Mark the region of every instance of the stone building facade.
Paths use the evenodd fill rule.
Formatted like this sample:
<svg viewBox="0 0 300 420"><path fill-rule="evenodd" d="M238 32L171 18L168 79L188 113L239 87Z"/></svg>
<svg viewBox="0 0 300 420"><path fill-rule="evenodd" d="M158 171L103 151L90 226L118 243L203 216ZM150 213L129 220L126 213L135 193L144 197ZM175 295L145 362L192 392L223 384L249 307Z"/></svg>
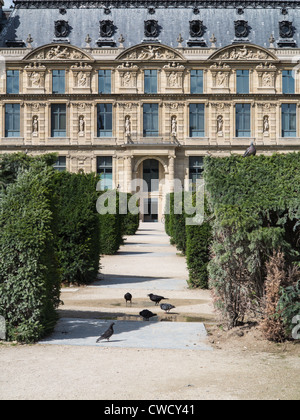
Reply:
<svg viewBox="0 0 300 420"><path fill-rule="evenodd" d="M142 205L146 211L145 220L161 220L163 213L165 192L174 190L174 180L180 180L188 188L202 174L203 158L208 155L223 156L233 153L242 154L252 141L260 154L300 151L300 93L299 70L300 51L295 26L300 19L298 2L276 3L260 1L260 10L246 3L188 1L152 2L145 1L71 2L15 1L16 7L1 32L0 55L0 154L24 151L33 155L55 152L60 156L55 168L61 170L95 172L102 174L104 188L116 187L123 191L135 191L134 179L143 179L150 185L151 180L162 181L146 192ZM232 18L228 27L219 24L225 23L229 13ZM39 30L34 18L39 11Z"/></svg>

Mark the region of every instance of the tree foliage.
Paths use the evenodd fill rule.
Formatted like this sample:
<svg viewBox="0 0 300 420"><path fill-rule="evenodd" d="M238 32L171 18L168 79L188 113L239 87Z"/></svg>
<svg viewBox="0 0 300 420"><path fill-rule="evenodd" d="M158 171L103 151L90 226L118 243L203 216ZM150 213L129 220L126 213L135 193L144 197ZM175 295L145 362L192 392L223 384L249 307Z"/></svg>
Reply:
<svg viewBox="0 0 300 420"><path fill-rule="evenodd" d="M54 245L55 241L56 225L52 183L54 171L40 162L36 162L30 168L17 176L16 181L7 186L6 193L2 192L0 199L0 227L1 231L0 242L0 314L6 319L8 339L26 342L36 341L44 335L52 330L57 319L55 310L58 306L60 293L60 278Z"/></svg>
<svg viewBox="0 0 300 420"><path fill-rule="evenodd" d="M238 156L233 156L226 158L207 158L205 164L205 177L210 206L215 216L213 227L212 259L209 264L210 284L214 291L216 298L216 304L227 320L230 328L236 325L250 312L259 309L259 303L265 292L266 268L266 263L275 250L282 249L286 262L290 265L299 260L300 231L299 227L300 203L300 154L293 154L266 156L262 155L245 159Z"/></svg>

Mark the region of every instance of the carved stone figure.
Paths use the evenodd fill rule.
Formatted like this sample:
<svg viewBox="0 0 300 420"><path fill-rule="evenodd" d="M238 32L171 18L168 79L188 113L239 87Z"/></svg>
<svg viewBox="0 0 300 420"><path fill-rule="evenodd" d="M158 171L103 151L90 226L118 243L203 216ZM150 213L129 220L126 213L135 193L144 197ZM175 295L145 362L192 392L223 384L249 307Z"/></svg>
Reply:
<svg viewBox="0 0 300 420"><path fill-rule="evenodd" d="M131 125L130 116L127 115L125 118L125 135L126 137L130 137L131 135Z"/></svg>
<svg viewBox="0 0 300 420"><path fill-rule="evenodd" d="M85 122L84 117L82 114L79 118L79 134L82 135L84 134L85 130Z"/></svg>
<svg viewBox="0 0 300 420"><path fill-rule="evenodd" d="M177 137L177 121L176 116L173 116L171 119L171 133L173 137Z"/></svg>
<svg viewBox="0 0 300 420"><path fill-rule="evenodd" d="M263 132L265 133L269 133L270 126L269 125L269 116L264 116L263 121Z"/></svg>
<svg viewBox="0 0 300 420"><path fill-rule="evenodd" d="M37 88L39 88L41 85L41 76L39 72L33 72L32 74L31 72L30 78L31 86Z"/></svg>
<svg viewBox="0 0 300 420"><path fill-rule="evenodd" d="M178 75L174 71L169 75L168 82L170 87L178 87Z"/></svg>
<svg viewBox="0 0 300 420"><path fill-rule="evenodd" d="M223 133L223 117L222 115L218 115L217 120L217 133Z"/></svg>
<svg viewBox="0 0 300 420"><path fill-rule="evenodd" d="M33 116L32 125L32 129L33 135L37 135L39 130L38 116Z"/></svg>

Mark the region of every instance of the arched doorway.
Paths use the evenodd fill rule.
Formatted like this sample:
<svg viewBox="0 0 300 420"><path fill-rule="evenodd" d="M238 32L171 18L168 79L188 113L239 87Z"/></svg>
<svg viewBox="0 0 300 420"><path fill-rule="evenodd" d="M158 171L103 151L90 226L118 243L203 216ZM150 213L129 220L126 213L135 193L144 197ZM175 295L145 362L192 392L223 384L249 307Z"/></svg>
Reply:
<svg viewBox="0 0 300 420"><path fill-rule="evenodd" d="M148 197L144 197L144 222L158 222L159 216L159 208L158 197L155 195L159 193L159 164L158 160L152 159L148 159L143 162L143 179L148 188Z"/></svg>
<svg viewBox="0 0 300 420"><path fill-rule="evenodd" d="M163 190L165 175L165 166L161 159L153 157L148 157L139 162L137 174L139 179L143 181L143 187L141 205L142 220L146 222L160 222L164 213L163 208Z"/></svg>

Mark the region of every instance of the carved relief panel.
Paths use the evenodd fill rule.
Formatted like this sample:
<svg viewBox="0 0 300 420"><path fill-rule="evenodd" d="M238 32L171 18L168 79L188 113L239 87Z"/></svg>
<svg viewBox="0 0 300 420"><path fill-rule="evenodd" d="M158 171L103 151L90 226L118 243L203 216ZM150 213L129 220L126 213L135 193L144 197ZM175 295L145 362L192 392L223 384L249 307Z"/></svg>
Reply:
<svg viewBox="0 0 300 420"><path fill-rule="evenodd" d="M183 83L184 73L185 67L179 63L173 62L171 62L163 67L165 78L165 82L163 85L166 91L182 91L183 87Z"/></svg>
<svg viewBox="0 0 300 420"><path fill-rule="evenodd" d="M75 65L71 66L71 68L73 75L73 90L77 93L84 93L91 92L91 78L92 66L91 66L86 63L76 63Z"/></svg>
<svg viewBox="0 0 300 420"><path fill-rule="evenodd" d="M275 86L276 88L276 78L277 70L276 66L270 63L262 63L256 67L257 74L258 78L258 89L259 91L263 90L264 92L271 93L275 93L276 91Z"/></svg>
<svg viewBox="0 0 300 420"><path fill-rule="evenodd" d="M126 90L126 92L133 93L137 93L138 91L138 87L137 82L139 69L138 66L128 62L121 64L117 68L117 69L119 76L119 88L121 92Z"/></svg>
<svg viewBox="0 0 300 420"><path fill-rule="evenodd" d="M211 75L211 91L213 92L228 93L230 92L230 79L231 69L229 65L225 63L218 63L214 64L210 67Z"/></svg>
<svg viewBox="0 0 300 420"><path fill-rule="evenodd" d="M32 63L26 66L25 67L25 71L27 82L27 91L34 93L45 93L45 80L46 68L44 65L37 63Z"/></svg>

